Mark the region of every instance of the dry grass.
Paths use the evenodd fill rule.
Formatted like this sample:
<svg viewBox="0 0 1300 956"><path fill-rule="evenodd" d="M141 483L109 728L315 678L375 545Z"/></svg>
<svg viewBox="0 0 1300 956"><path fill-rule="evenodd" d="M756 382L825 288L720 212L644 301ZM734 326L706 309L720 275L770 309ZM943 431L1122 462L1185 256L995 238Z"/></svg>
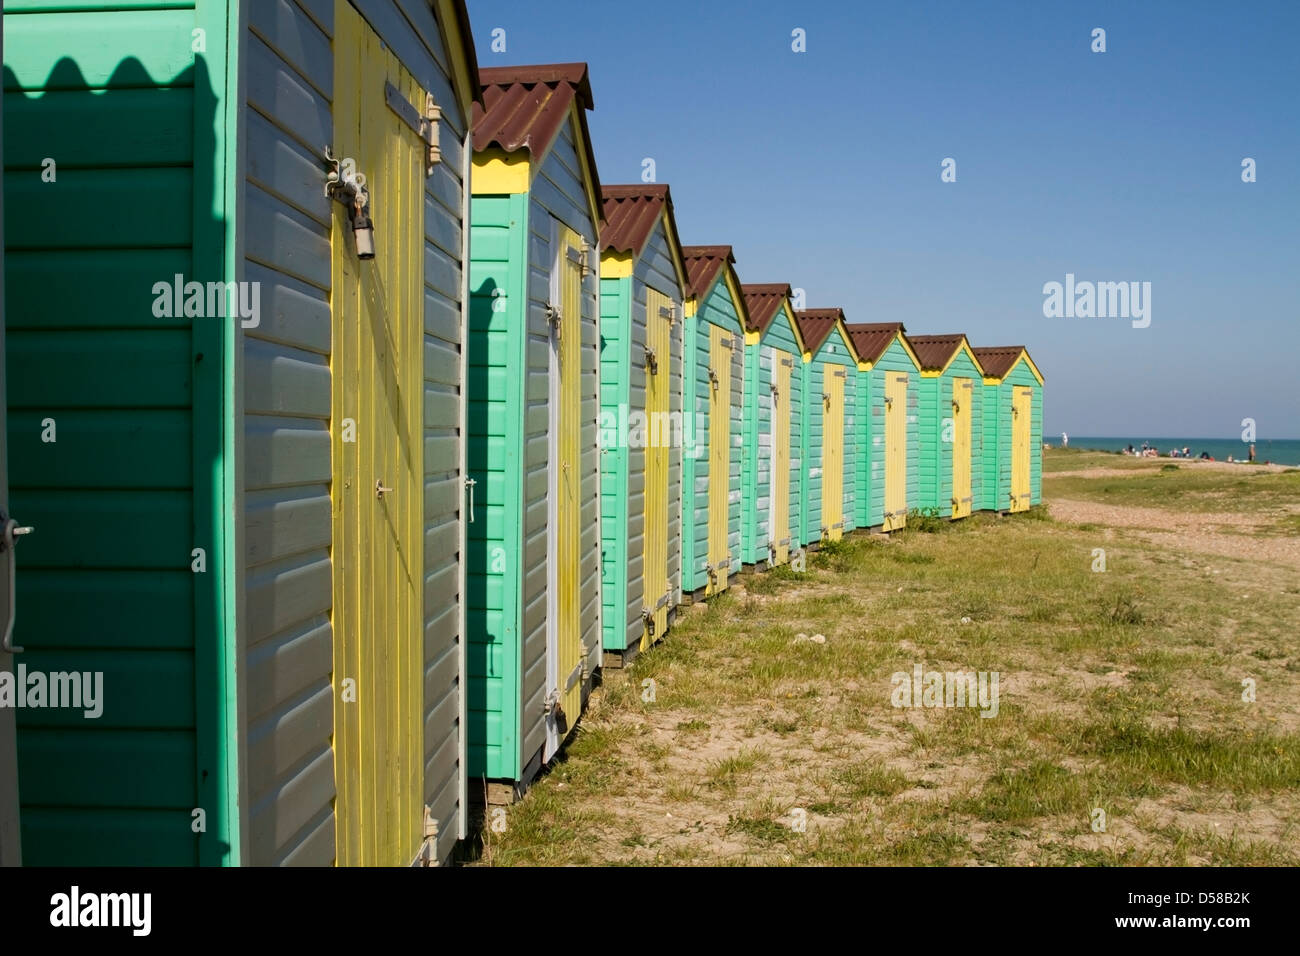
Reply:
<svg viewBox="0 0 1300 956"><path fill-rule="evenodd" d="M982 514L929 534L905 531L886 542L862 536L809 557L808 574L781 573L741 579L729 594L684 614L665 640L625 672L610 672L562 757L508 813L505 833L486 833L481 861L490 864L1298 864L1300 784L1300 658L1294 624L1300 617L1300 588L1293 569L1241 550L1231 556L1180 550L1175 539L1154 544L1123 523L1077 526L1037 514L1000 519ZM920 664L927 670L1000 672L1000 712L986 720L974 709L910 709L891 706L891 676ZM1153 508L1184 505L1137 469L1120 499ZM1260 483L1251 477L1283 523L1300 496L1295 483ZM1057 462L1049 452L1045 495L1050 501L1059 482L1080 495L1077 477L1051 478ZM1216 494L1211 479L1200 477L1185 495ZM1107 571L1093 572L1093 548L1106 548ZM1095 809L1106 811L1106 832L1091 829ZM1256 702L1241 700L1246 678L1255 682ZM1213 475L1234 495L1236 475ZM646 680L655 681L654 702L642 700ZM825 635L825 643L795 640L798 633Z"/></svg>

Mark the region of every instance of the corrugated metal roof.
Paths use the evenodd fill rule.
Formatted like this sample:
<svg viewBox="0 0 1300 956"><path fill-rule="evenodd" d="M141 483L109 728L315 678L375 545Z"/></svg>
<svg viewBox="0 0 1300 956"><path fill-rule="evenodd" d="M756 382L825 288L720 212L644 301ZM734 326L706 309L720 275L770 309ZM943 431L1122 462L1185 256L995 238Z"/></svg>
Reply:
<svg viewBox="0 0 1300 956"><path fill-rule="evenodd" d="M888 323L857 323L845 326L858 353L860 361L873 364L883 355L896 334L905 334L905 328L901 322L892 322Z"/></svg>
<svg viewBox="0 0 1300 956"><path fill-rule="evenodd" d="M652 232L666 206L669 212L669 222L672 223L672 204L668 186L664 184L609 185L602 188L602 202L606 226L600 233L601 248L606 251L639 255Z"/></svg>
<svg viewBox="0 0 1300 956"><path fill-rule="evenodd" d="M568 117L570 108L576 102L584 149L596 195L601 193L586 115L594 106L586 63L566 63L485 68L478 71L483 90L483 104L474 106L472 134L474 149L479 152L494 146L509 152L527 150L535 159L545 155Z"/></svg>
<svg viewBox="0 0 1300 956"><path fill-rule="evenodd" d="M716 282L729 275L736 289L741 288L734 266L735 260L732 247L728 245L684 246L682 250L687 278L686 294L701 302ZM742 329L749 329L749 311L742 291L740 301L735 303Z"/></svg>
<svg viewBox="0 0 1300 956"><path fill-rule="evenodd" d="M1025 350L1023 346L996 346L994 347L972 348L986 376L997 378L1002 378L1011 370L1020 356Z"/></svg>
<svg viewBox="0 0 1300 956"><path fill-rule="evenodd" d="M746 284L741 287L749 315L747 331L764 332L779 310L783 301L791 297L792 289L788 283L773 283L769 284Z"/></svg>
<svg viewBox="0 0 1300 956"><path fill-rule="evenodd" d="M960 348L965 336L961 333L937 335L909 335L908 339L921 363L921 368L926 371L943 370Z"/></svg>
<svg viewBox="0 0 1300 956"><path fill-rule="evenodd" d="M795 317L799 324L805 347L811 353L815 353L835 328L836 323L844 319L844 312L838 308L812 309L795 312Z"/></svg>
<svg viewBox="0 0 1300 956"><path fill-rule="evenodd" d="M682 250L687 274L687 294L699 300L705 295L725 268L734 265L735 260L731 246L716 245L714 246L684 246Z"/></svg>

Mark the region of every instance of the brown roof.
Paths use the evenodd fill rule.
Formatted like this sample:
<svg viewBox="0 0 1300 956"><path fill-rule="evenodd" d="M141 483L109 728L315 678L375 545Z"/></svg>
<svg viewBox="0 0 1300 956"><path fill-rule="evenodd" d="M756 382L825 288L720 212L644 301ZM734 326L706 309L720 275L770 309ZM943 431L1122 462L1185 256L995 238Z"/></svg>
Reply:
<svg viewBox="0 0 1300 956"><path fill-rule="evenodd" d="M858 353L859 359L867 363L874 363L883 355L896 334L905 334L905 328L901 322L892 322L888 323L857 323L845 326Z"/></svg>
<svg viewBox="0 0 1300 956"><path fill-rule="evenodd" d="M771 284L750 284L742 285L742 293L746 301L746 306L749 314L748 319L747 330L761 333L767 328L785 300L791 296L792 290L788 283L773 283Z"/></svg>
<svg viewBox="0 0 1300 956"><path fill-rule="evenodd" d="M916 353L923 370L943 370L960 348L965 336L961 333L953 334L908 336L908 340Z"/></svg>
<svg viewBox="0 0 1300 956"><path fill-rule="evenodd" d="M665 183L605 186L601 193L606 227L599 233L602 250L631 254L635 257L640 254L666 207L668 212L668 227L672 234L669 239L680 249L676 234L669 188Z"/></svg>
<svg viewBox="0 0 1300 956"><path fill-rule="evenodd" d="M484 68L478 71L483 90L483 105L474 104L472 139L476 152L495 145L509 153L526 149L533 157L540 157L549 149L563 126L576 99L584 148L597 196L601 193L585 113L594 107L586 63L554 64Z"/></svg>
<svg viewBox="0 0 1300 956"><path fill-rule="evenodd" d="M795 313L806 348L809 352L815 354L834 329L837 322L844 319L844 312L838 308L816 309L799 311Z"/></svg>
<svg viewBox="0 0 1300 956"><path fill-rule="evenodd" d="M985 375L996 378L1003 378L1015 364L1021 353L1025 351L1024 346L996 346L992 347L973 348L972 350L978 360Z"/></svg>
<svg viewBox="0 0 1300 956"><path fill-rule="evenodd" d="M703 297L728 266L734 266L735 260L731 246L723 245L713 246L684 246L682 250L687 276L687 294L698 299Z"/></svg>
<svg viewBox="0 0 1300 956"><path fill-rule="evenodd" d="M730 276L737 289L742 289L734 269L735 261L731 246L725 245L708 246L685 246L682 250L687 278L686 294L700 301L725 274ZM742 290L740 301L735 303L742 330L750 328L750 315L745 295Z"/></svg>

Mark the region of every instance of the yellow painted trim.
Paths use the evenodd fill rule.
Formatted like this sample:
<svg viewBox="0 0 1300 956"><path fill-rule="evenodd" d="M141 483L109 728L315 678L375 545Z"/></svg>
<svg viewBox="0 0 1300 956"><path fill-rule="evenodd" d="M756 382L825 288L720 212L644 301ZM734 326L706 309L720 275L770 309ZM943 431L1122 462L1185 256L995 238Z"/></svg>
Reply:
<svg viewBox="0 0 1300 956"><path fill-rule="evenodd" d="M812 358L812 353L805 351L802 354L802 361L806 364L811 362Z"/></svg>
<svg viewBox="0 0 1300 956"><path fill-rule="evenodd" d="M688 318L696 315L698 308L698 301L693 297L686 297L683 302L684 315Z"/></svg>
<svg viewBox="0 0 1300 956"><path fill-rule="evenodd" d="M754 345L759 343L761 339L761 333L752 331L745 331L745 345Z"/></svg>
<svg viewBox="0 0 1300 956"><path fill-rule="evenodd" d="M601 254L601 278L625 278L633 275L635 267L635 260L632 254L612 252L606 252Z"/></svg>
<svg viewBox="0 0 1300 956"><path fill-rule="evenodd" d="M923 378L937 378L942 376L943 372L938 370L921 370L920 375Z"/></svg>
<svg viewBox="0 0 1300 956"><path fill-rule="evenodd" d="M437 20L443 33L444 44L450 56L455 87L463 114L468 124L472 112L474 97L479 87L477 79L471 72L466 51L472 45L472 38L461 34L458 20L451 0L435 0Z"/></svg>
<svg viewBox="0 0 1300 956"><path fill-rule="evenodd" d="M871 364L859 360L857 364L857 369L860 371L869 371L871 367Z"/></svg>
<svg viewBox="0 0 1300 956"><path fill-rule="evenodd" d="M843 319L837 319L836 325L836 329L839 333L843 342L847 348L850 356L856 365L861 363L861 358L858 354L851 337L847 331L847 327Z"/></svg>
<svg viewBox="0 0 1300 956"><path fill-rule="evenodd" d="M677 239L675 220L670 221L668 205L666 203L661 215L661 224L669 246L681 293L684 297L687 286L686 271L683 254Z"/></svg>
<svg viewBox="0 0 1300 956"><path fill-rule="evenodd" d="M1017 362L1024 361L1030 369L1040 386L1044 383L1044 378L1028 354L1027 350L1022 349ZM1015 367L1013 363L1012 370Z"/></svg>
<svg viewBox="0 0 1300 956"><path fill-rule="evenodd" d="M976 369L982 373L983 369L972 351L964 335L959 349L955 351L942 371L947 372L952 363L956 361L957 357L963 352L970 358Z"/></svg>
<svg viewBox="0 0 1300 956"><path fill-rule="evenodd" d="M474 154L471 188L473 195L523 194L529 191L531 180L531 163L526 149L508 153L496 146Z"/></svg>
<svg viewBox="0 0 1300 956"><path fill-rule="evenodd" d="M725 281L733 302L733 306L736 312L738 323L743 330L745 326L745 321L743 317L747 314L747 308L734 270L729 263L724 263L722 273L725 277ZM746 333L746 340L748 343L748 333Z"/></svg>
<svg viewBox="0 0 1300 956"><path fill-rule="evenodd" d="M598 234L603 208L600 198L597 194L594 183L594 171L590 167L587 157L587 151L584 146L581 117L578 112L580 108L576 95L569 111L576 153L582 168L584 186L589 202L593 231Z"/></svg>
<svg viewBox="0 0 1300 956"><path fill-rule="evenodd" d="M913 362L918 372L921 370L921 364L919 359L904 334L896 332L895 337L900 341L909 357Z"/></svg>
<svg viewBox="0 0 1300 956"><path fill-rule="evenodd" d="M997 385L1002 383L1003 379L999 377L989 376L985 375L982 380L984 385Z"/></svg>

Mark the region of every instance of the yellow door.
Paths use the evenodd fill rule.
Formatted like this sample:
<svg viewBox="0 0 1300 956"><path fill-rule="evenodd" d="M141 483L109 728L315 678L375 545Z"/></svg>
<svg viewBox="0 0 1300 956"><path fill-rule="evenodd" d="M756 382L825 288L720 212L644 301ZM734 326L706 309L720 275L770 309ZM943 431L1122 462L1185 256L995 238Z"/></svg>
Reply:
<svg viewBox="0 0 1300 956"><path fill-rule="evenodd" d="M888 372L886 376L885 449L886 460L885 465L884 530L889 531L906 526L907 513L906 486L907 476L906 421L908 378L906 374Z"/></svg>
<svg viewBox="0 0 1300 956"><path fill-rule="evenodd" d="M728 588L730 563L727 537L729 516L731 375L733 350L741 346L735 338L716 325L710 325L709 463L708 514L708 558L709 572L705 595L717 593Z"/></svg>
<svg viewBox="0 0 1300 956"><path fill-rule="evenodd" d="M952 515L954 519L968 516L972 509L971 474L971 404L973 393L973 381L967 378L954 378L952 385L952 426L953 430L952 453Z"/></svg>
<svg viewBox="0 0 1300 956"><path fill-rule="evenodd" d="M770 482L770 498L769 525L775 564L782 565L788 563L790 554L789 504L791 417L790 408L791 380L793 361L791 355L774 349L771 421L771 442L772 470Z"/></svg>
<svg viewBox="0 0 1300 956"><path fill-rule="evenodd" d="M826 540L839 541L843 533L843 474L844 402L845 370L826 366L824 377L825 390L828 398L824 407L822 457L822 524Z"/></svg>
<svg viewBox="0 0 1300 956"><path fill-rule="evenodd" d="M386 102L386 84L410 104L425 104L424 92L345 0L335 6L334 153L354 162L368 192L376 252L372 260L359 261L349 215L342 203L332 203L331 257L332 391L333 652L336 862L340 865L407 865L423 842L422 541L423 223L426 145Z"/></svg>
<svg viewBox="0 0 1300 956"><path fill-rule="evenodd" d="M652 289L646 288L647 347L653 358L647 355L646 372L646 405L648 445L645 458L644 529L645 549L643 567L645 587L644 600L653 620L653 635L648 625L642 640L643 649L666 630L669 599L667 548L668 521L669 447L673 437L669 416L672 304L668 297Z"/></svg>
<svg viewBox="0 0 1300 956"><path fill-rule="evenodd" d="M580 615L581 599L581 451L582 257L582 240L577 233L556 220L555 233L557 241L556 276L559 316L552 329L552 375L558 375L558 382L552 382L552 400L557 403L551 414L555 430L550 467L556 525L550 531L550 555L556 563L554 571L555 592L549 604L556 617L552 635L560 704L571 729L581 712L583 650Z"/></svg>
<svg viewBox="0 0 1300 956"><path fill-rule="evenodd" d="M1015 512L1028 510L1030 506L1030 445L1032 410L1032 389L1026 386L1013 386L1012 466L1010 511Z"/></svg>

